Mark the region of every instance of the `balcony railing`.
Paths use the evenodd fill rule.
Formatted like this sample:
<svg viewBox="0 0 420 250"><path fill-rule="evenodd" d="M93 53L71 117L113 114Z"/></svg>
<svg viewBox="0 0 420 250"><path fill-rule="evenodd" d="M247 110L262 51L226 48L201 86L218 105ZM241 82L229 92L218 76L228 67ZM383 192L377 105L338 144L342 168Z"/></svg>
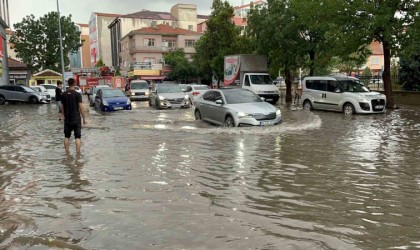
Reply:
<svg viewBox="0 0 420 250"><path fill-rule="evenodd" d="M132 54L136 53L140 51L151 52L163 52L161 53L172 51L177 49L177 47L167 47L153 46L155 47L149 46L130 46L129 50L130 54Z"/></svg>

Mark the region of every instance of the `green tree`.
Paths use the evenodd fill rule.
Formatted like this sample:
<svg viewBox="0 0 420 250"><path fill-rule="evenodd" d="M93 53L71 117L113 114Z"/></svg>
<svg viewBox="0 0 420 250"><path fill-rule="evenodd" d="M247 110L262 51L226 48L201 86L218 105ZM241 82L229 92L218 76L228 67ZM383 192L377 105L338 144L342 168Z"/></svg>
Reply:
<svg viewBox="0 0 420 250"><path fill-rule="evenodd" d="M186 58L185 52L181 49L180 49L169 52L164 58L165 60L165 64L167 64L171 66L172 70L168 75L169 78L171 78L175 79L179 81L186 81L188 80L197 78L197 73L196 69L191 62L189 62Z"/></svg>
<svg viewBox="0 0 420 250"><path fill-rule="evenodd" d="M415 23L415 19L419 12L420 8L420 2L417 0L389 0L385 1L379 0L361 0L347 1L341 0L345 5L343 8L347 21L342 27L344 30L348 30L352 35L362 35L364 44L370 44L374 39L382 44L384 53L384 67L383 78L386 97L387 95L387 108L394 108L394 100L392 90L391 77L391 58L397 55L400 50L400 46L405 43L405 41L408 37L406 31L410 29Z"/></svg>
<svg viewBox="0 0 420 250"><path fill-rule="evenodd" d="M367 67L363 70L362 75L365 78L362 81L365 86L369 86L370 82L370 78L372 77L372 73L370 68L368 67Z"/></svg>
<svg viewBox="0 0 420 250"><path fill-rule="evenodd" d="M37 20L36 20L34 15L26 16L21 22L14 24L15 32L10 41L14 46L18 58L21 58L24 63L34 72L47 69L51 69L60 72L61 70L61 62L59 42L58 21L58 12L50 12ZM71 16L66 17L62 16L61 19L61 23L63 43L63 54L76 53L82 45L80 42L80 34L71 20ZM69 58L65 56L64 60L65 66L70 63Z"/></svg>
<svg viewBox="0 0 420 250"><path fill-rule="evenodd" d="M218 0L214 0L212 6L212 13L206 23L207 25L207 29L195 46L196 50L195 61L202 75L209 77L214 76L218 82L223 80L224 74L224 56L234 54L245 53L249 53L250 46L246 37L240 36L240 29L233 24L231 20L234 15L233 7L226 1Z"/></svg>
<svg viewBox="0 0 420 250"><path fill-rule="evenodd" d="M101 57L97 62L95 66L96 67L100 67L98 68L105 66L106 66L103 61Z"/></svg>

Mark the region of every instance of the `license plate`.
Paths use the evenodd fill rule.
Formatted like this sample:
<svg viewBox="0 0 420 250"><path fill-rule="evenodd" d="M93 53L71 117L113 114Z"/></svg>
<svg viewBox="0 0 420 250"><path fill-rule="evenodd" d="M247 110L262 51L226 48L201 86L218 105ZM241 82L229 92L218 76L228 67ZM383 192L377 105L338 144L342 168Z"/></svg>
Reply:
<svg viewBox="0 0 420 250"><path fill-rule="evenodd" d="M375 109L382 109L385 107L382 105L377 105L376 104Z"/></svg>
<svg viewBox="0 0 420 250"><path fill-rule="evenodd" d="M124 108L122 107L114 107L114 110L122 110Z"/></svg>
<svg viewBox="0 0 420 250"><path fill-rule="evenodd" d="M274 123L274 121L261 121L260 123L260 127L261 126L273 125Z"/></svg>

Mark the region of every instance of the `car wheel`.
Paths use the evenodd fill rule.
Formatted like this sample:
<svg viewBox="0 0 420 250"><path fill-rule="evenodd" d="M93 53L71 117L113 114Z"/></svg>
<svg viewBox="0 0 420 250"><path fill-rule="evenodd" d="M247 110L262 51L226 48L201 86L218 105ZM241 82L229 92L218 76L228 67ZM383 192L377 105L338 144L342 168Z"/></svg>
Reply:
<svg viewBox="0 0 420 250"><path fill-rule="evenodd" d="M232 116L228 115L225 120L224 126L227 127L235 127L235 124L233 119Z"/></svg>
<svg viewBox="0 0 420 250"><path fill-rule="evenodd" d="M5 97L1 95L0 96L0 105L4 105L6 101Z"/></svg>
<svg viewBox="0 0 420 250"><path fill-rule="evenodd" d="M201 120L202 119L201 114L201 113L197 108L194 113L195 120Z"/></svg>
<svg viewBox="0 0 420 250"><path fill-rule="evenodd" d="M306 110L312 110L313 108L311 102L309 100L305 100L303 104L303 109Z"/></svg>
<svg viewBox="0 0 420 250"><path fill-rule="evenodd" d="M29 99L29 103L34 104L38 102L37 98L33 96L32 95Z"/></svg>
<svg viewBox="0 0 420 250"><path fill-rule="evenodd" d="M355 109L353 105L349 103L346 103L343 107L343 111L345 115L353 115L355 113Z"/></svg>

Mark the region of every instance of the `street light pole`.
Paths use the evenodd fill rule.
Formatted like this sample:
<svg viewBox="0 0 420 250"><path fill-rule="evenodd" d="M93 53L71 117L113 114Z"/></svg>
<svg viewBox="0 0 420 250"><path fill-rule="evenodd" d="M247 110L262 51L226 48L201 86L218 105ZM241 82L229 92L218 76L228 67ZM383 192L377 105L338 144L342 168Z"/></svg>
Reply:
<svg viewBox="0 0 420 250"><path fill-rule="evenodd" d="M65 74L64 65L64 60L63 49L62 40L61 23L61 18L59 8L59 0L57 0L57 10L58 14L59 32L60 49L61 55L61 64L62 72L63 88L65 91L66 87L66 83L64 79L64 72Z"/></svg>

